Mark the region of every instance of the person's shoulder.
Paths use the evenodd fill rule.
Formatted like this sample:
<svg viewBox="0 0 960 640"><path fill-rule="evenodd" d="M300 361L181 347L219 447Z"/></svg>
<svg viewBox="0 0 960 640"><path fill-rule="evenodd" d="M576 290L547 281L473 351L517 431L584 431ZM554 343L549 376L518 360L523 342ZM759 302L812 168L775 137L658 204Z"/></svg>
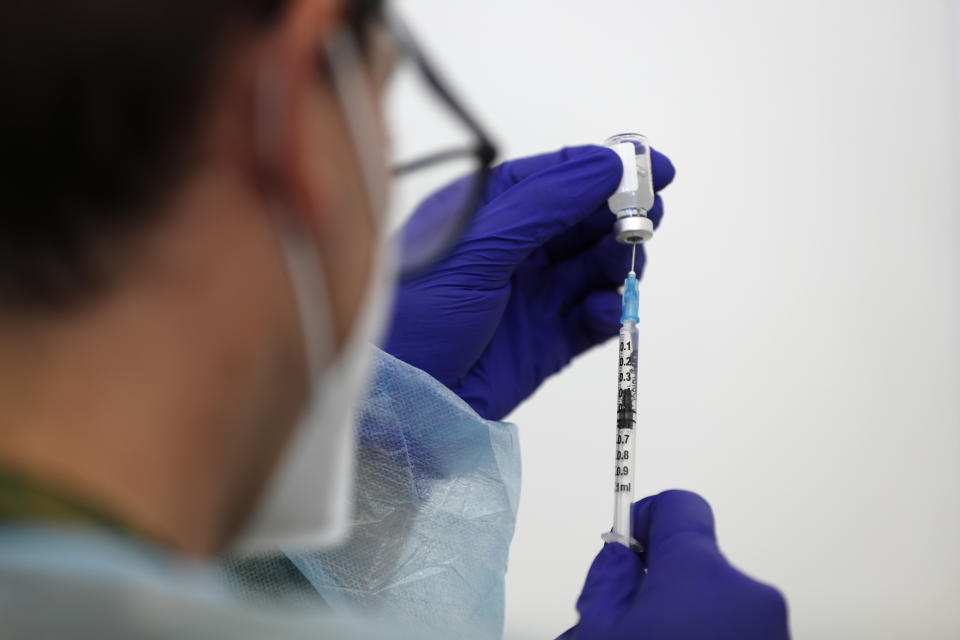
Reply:
<svg viewBox="0 0 960 640"><path fill-rule="evenodd" d="M352 638L379 637L362 623L334 616L323 610L283 609L260 606L235 596L214 564L189 562L133 540L113 535L39 527L0 525L0 618L3 622L3 637L12 639L44 637L96 638L111 637L140 638L183 637L275 638L280 640L325 637Z"/></svg>

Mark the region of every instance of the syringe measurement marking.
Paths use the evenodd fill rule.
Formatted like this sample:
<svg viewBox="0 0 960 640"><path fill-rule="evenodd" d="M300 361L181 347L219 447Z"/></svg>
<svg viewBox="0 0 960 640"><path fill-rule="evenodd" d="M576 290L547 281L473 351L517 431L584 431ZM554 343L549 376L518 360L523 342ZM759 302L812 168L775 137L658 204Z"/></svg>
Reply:
<svg viewBox="0 0 960 640"><path fill-rule="evenodd" d="M633 434L636 422L636 380L633 373L635 356L632 341L620 342L617 421L617 430L616 478L629 477L630 471L630 455L628 444ZM615 492L632 492L632 482L622 483L615 479Z"/></svg>

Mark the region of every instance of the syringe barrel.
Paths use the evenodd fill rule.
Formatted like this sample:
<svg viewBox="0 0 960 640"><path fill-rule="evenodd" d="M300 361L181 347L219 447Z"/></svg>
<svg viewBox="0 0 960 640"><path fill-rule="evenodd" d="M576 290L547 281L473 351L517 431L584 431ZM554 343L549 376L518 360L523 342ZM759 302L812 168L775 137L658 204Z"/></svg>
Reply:
<svg viewBox="0 0 960 640"><path fill-rule="evenodd" d="M618 390L615 471L615 508L613 530L615 537L627 544L632 538L632 505L634 492L637 410L637 344L638 332L635 318L625 318L621 326L619 340Z"/></svg>

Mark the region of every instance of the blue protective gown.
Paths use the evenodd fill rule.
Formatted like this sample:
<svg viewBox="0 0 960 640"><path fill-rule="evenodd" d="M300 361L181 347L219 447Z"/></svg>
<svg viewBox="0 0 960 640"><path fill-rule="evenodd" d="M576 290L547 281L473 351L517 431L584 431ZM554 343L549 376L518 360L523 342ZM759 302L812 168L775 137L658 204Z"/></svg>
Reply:
<svg viewBox="0 0 960 640"><path fill-rule="evenodd" d="M496 637L502 634L505 570L515 522L520 482L519 446L514 425L481 419L467 404L430 376L378 350L368 395L358 411L358 480L352 536L346 546L332 551L281 555L266 559L232 558L214 563L194 563L113 531L10 522L0 525L0 622L3 637L208 637L309 638L426 637Z"/></svg>

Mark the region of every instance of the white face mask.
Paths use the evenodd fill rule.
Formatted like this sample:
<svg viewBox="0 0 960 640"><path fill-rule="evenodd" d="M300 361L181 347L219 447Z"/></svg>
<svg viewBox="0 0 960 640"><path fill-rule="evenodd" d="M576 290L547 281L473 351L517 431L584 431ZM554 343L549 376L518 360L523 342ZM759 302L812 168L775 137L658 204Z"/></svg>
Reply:
<svg viewBox="0 0 960 640"><path fill-rule="evenodd" d="M349 531L353 490L355 447L354 409L365 386L373 343L381 336L392 302L393 263L387 242L375 252L371 278L359 308L357 324L353 326L347 343L335 357L334 322L323 269L311 231L294 227L296 218L282 211L274 215L301 321L311 393L308 404L250 521L233 546L240 553L268 553L283 550L317 550L333 547L344 541ZM333 78L364 176L370 209L374 216L384 213L388 180L377 139L374 105L353 39L346 32L332 37L328 51ZM261 83L261 142L269 140L269 116L274 114L270 81L265 77Z"/></svg>

